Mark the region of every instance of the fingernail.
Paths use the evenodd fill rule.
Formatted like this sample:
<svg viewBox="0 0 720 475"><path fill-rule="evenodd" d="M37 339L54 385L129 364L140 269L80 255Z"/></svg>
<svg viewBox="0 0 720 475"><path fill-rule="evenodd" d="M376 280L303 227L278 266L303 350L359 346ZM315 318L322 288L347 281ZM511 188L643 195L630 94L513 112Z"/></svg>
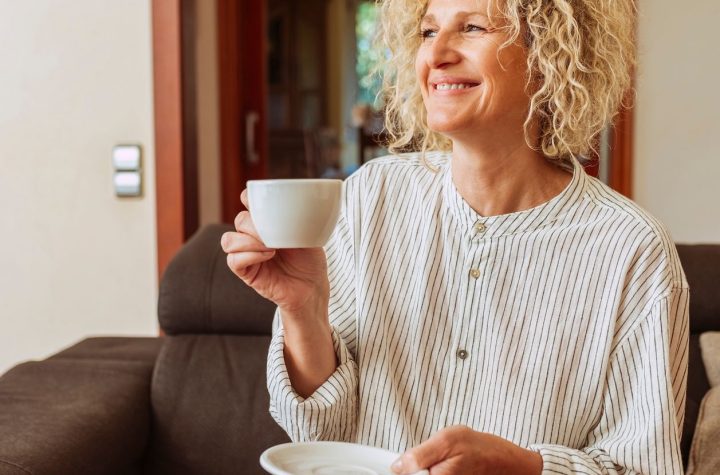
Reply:
<svg viewBox="0 0 720 475"><path fill-rule="evenodd" d="M402 459L403 458L398 458L391 466L391 468L394 472L399 474L402 473L403 466Z"/></svg>

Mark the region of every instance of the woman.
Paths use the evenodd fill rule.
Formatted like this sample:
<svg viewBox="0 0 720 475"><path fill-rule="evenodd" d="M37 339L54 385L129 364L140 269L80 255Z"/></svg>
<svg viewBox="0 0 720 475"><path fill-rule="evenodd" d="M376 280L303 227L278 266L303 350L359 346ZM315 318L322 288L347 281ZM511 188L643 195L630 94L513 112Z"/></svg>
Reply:
<svg viewBox="0 0 720 475"><path fill-rule="evenodd" d="M294 440L344 440L404 452L392 470L407 474L427 467L431 474L540 473L683 473L678 447L684 411L688 324L688 287L672 242L662 225L639 207L585 173L576 158L587 153L596 134L611 120L628 85L633 56L633 7L630 0L385 0L382 4L385 40L392 53L384 72L388 102L387 126L395 149L415 146L423 152L372 160L346 182L342 216L326 249L268 250L257 237L249 212L238 214L235 233L226 233L222 241L232 271L276 305L282 326L275 330L267 362L272 415Z"/></svg>

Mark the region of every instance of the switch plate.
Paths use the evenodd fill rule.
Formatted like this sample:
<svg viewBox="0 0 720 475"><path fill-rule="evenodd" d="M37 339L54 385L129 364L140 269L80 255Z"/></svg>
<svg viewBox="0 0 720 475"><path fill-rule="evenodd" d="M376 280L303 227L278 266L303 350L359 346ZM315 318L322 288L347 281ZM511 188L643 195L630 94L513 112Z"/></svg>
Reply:
<svg viewBox="0 0 720 475"><path fill-rule="evenodd" d="M116 171L139 171L141 167L141 159L142 153L140 145L118 145L113 148L112 159L113 157L113 165Z"/></svg>
<svg viewBox="0 0 720 475"><path fill-rule="evenodd" d="M140 145L126 144L122 144L114 147L112 153L112 159L115 172L113 179L116 196L121 197L137 197L142 196L142 150Z"/></svg>
<svg viewBox="0 0 720 475"><path fill-rule="evenodd" d="M114 175L114 183L116 194L117 196L126 197L137 197L142 195L142 183L140 171L131 171L129 172L116 172Z"/></svg>

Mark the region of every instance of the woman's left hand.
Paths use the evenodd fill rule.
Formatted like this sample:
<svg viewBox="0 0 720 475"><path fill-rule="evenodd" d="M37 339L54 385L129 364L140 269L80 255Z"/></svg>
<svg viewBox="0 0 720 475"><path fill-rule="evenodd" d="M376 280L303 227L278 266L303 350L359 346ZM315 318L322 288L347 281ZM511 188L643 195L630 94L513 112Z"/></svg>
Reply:
<svg viewBox="0 0 720 475"><path fill-rule="evenodd" d="M426 468L433 475L458 475L471 474L475 475L490 474L538 475L542 474L543 462L540 454L520 447L505 439L486 433L477 432L465 426L452 426L439 431L426 441L416 447L405 452L391 468L397 474L412 474Z"/></svg>

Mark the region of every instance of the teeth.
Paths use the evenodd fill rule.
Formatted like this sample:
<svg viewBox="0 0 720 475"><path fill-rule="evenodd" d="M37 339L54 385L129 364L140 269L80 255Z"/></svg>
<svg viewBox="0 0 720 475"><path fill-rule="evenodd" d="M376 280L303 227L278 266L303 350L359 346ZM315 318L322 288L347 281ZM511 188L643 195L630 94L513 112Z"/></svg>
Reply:
<svg viewBox="0 0 720 475"><path fill-rule="evenodd" d="M468 84L453 84L441 83L443 84L438 84L436 85L436 89L442 91L447 90L464 89L468 88L473 87L472 85Z"/></svg>

